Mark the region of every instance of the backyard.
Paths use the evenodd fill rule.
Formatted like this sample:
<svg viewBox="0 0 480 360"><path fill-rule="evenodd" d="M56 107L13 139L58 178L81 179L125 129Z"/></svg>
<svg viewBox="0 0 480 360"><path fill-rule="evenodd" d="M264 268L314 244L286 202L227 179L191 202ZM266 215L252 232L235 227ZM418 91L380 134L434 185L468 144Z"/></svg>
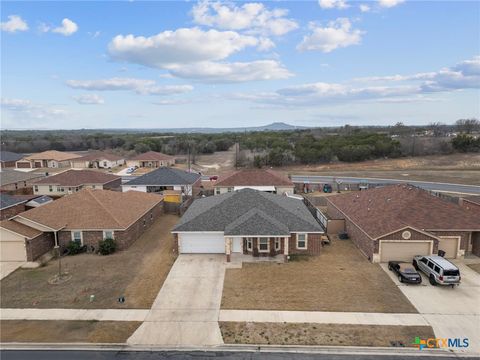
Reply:
<svg viewBox="0 0 480 360"><path fill-rule="evenodd" d="M128 250L118 252L108 256L102 256L90 254L85 254L62 257L62 268L71 275L71 279L61 285L50 285L48 281L58 272L58 260L53 260L44 266L34 269L19 269L0 281L2 307L11 308L150 308L176 258L176 250L173 237L170 231L173 226L178 220L177 215L163 214ZM117 301L120 296L126 297L123 305Z"/></svg>

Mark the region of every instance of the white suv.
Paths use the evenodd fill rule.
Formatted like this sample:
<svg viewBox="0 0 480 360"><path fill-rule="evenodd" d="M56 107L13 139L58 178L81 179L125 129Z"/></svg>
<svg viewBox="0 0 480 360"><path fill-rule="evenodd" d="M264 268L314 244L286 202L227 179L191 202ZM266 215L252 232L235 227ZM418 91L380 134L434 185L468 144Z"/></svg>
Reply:
<svg viewBox="0 0 480 360"><path fill-rule="evenodd" d="M420 270L421 271L428 276L431 285L450 285L453 287L460 284L461 277L459 269L452 263L442 257L438 256L424 256L418 255L414 257L413 262L412 263L416 270Z"/></svg>

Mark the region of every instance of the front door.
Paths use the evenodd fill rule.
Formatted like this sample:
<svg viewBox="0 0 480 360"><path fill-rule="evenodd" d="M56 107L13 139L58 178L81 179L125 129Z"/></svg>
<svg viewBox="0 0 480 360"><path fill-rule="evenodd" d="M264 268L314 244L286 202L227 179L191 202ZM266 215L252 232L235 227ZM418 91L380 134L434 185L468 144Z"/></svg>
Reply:
<svg viewBox="0 0 480 360"><path fill-rule="evenodd" d="M232 252L237 253L241 253L243 251L242 248L242 238L233 238L233 243Z"/></svg>

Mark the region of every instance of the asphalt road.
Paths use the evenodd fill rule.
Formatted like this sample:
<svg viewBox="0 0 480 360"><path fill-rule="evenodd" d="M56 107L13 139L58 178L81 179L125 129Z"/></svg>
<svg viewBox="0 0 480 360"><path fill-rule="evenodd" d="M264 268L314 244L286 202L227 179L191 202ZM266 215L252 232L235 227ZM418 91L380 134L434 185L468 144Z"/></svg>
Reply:
<svg viewBox="0 0 480 360"><path fill-rule="evenodd" d="M444 183L430 182L407 180L388 179L376 178L346 177L323 176L305 175L292 175L291 178L294 183L308 183L312 184L327 183L331 183L335 180L344 183L351 183L358 184L356 183L385 184L397 184L406 183L414 185L427 190L443 192L468 194L475 195L480 195L480 178L479 181L479 186L458 184Z"/></svg>
<svg viewBox="0 0 480 360"><path fill-rule="evenodd" d="M441 354L442 356L427 355L424 353L420 356L403 354L399 355L394 353L386 355L384 354L375 355L371 354L311 354L286 352L282 353L278 352L241 352L187 351L153 351L149 352L141 351L99 351L91 350L87 351L71 350L66 351L60 350L55 351L41 350L11 350L0 352L0 358L3 360L26 360L30 359L41 360L84 360L88 359L103 360L156 360L167 359L171 360L184 359L217 359L238 360L242 359L261 360L312 360L316 359L325 360L398 360L422 359L425 360L441 359L448 360L458 359L458 356Z"/></svg>

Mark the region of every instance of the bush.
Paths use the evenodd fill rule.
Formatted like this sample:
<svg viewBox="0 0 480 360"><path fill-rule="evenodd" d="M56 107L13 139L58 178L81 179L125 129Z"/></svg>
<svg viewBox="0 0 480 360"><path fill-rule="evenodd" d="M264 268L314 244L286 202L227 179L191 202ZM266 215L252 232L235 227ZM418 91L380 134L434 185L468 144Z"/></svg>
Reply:
<svg viewBox="0 0 480 360"><path fill-rule="evenodd" d="M99 242L99 251L101 255L108 255L114 253L116 249L116 243L114 239L110 239L108 238Z"/></svg>
<svg viewBox="0 0 480 360"><path fill-rule="evenodd" d="M67 246L67 254L70 255L75 255L81 253L85 251L86 247L81 245L79 242L74 241L70 241Z"/></svg>

